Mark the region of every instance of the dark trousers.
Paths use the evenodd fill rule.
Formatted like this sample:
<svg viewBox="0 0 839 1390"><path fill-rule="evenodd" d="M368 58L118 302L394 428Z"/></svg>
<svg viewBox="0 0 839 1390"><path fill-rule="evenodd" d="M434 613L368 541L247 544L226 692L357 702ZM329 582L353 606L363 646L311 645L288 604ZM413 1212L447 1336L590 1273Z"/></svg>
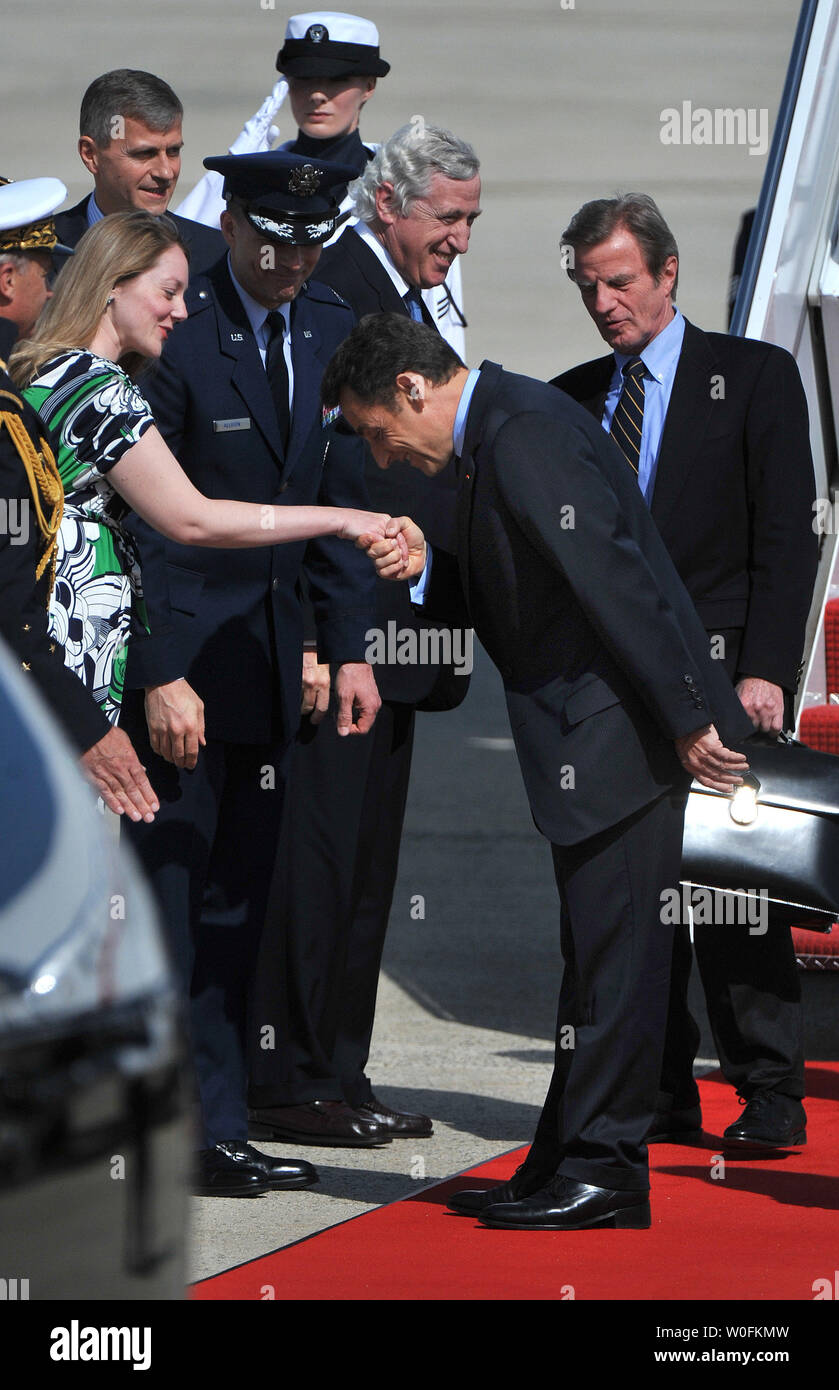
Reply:
<svg viewBox="0 0 839 1390"><path fill-rule="evenodd" d="M180 771L151 752L144 721L130 720L129 732L161 803L153 825L126 823L125 828L156 894L170 941L179 978L189 1002L189 1025L204 1131L201 1148L221 1142L247 1140L246 1067L247 998L262 929L281 818L289 749L281 744L250 745L208 741L193 772Z"/></svg>
<svg viewBox="0 0 839 1390"><path fill-rule="evenodd" d="M368 1100L373 1092L364 1071L370 1047L381 958L396 877L409 778L415 716L413 706L384 701L369 735L339 739L331 715L316 726L304 719L294 752L276 870L252 999L250 1039L250 1104L256 1108L300 1104L319 1099L344 1099L353 1106ZM265 1024L271 1025L277 1046L265 1047Z"/></svg>
<svg viewBox="0 0 839 1390"><path fill-rule="evenodd" d="M761 1089L776 1090L800 1100L804 1095L803 1023L800 986L790 930L786 926L770 923L766 935L750 935L746 926L696 926L693 951L686 924L676 928L667 1029L657 1110L665 1112L698 1104L699 1094L693 1076L693 1064L700 1043L700 1031L688 1008L687 996L694 949L707 1005L709 1021L722 1072L729 1083L747 1100ZM723 637L725 669L735 680L743 630L723 629L716 634ZM792 727L792 699L785 697L785 727Z"/></svg>
<svg viewBox="0 0 839 1390"><path fill-rule="evenodd" d="M694 947L703 987L711 1030L724 1077L747 1100L759 1090L774 1090L800 1100L804 1097L803 1019L800 987L790 927L770 922L765 935L751 935L746 925L696 926ZM665 1111L698 1104L699 1096L692 1070L701 1034L687 1006L687 990L692 960L692 950L686 925L676 927L669 1013L658 1109Z"/></svg>
<svg viewBox="0 0 839 1390"><path fill-rule="evenodd" d="M642 1191L649 1188L646 1136L654 1111L666 1022L673 928L662 921L663 893L677 885L681 855L685 794L667 795L606 831L572 847L552 846L561 910L561 940L564 970L559 1000L554 1072L526 1166L612 1189Z"/></svg>

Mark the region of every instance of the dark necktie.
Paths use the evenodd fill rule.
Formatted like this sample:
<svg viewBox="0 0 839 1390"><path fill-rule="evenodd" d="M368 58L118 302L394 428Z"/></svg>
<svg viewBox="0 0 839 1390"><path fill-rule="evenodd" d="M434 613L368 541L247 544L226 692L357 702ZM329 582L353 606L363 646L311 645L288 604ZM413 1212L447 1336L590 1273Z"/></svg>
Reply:
<svg viewBox="0 0 839 1390"><path fill-rule="evenodd" d="M624 384L611 423L610 434L637 476L639 470L645 394L644 381L644 363L639 356L628 361L623 368Z"/></svg>
<svg viewBox="0 0 839 1390"><path fill-rule="evenodd" d="M269 313L267 317L269 336L266 359L266 369L284 452L287 448L290 432L289 381L283 346L285 330L285 321L280 311L274 310Z"/></svg>
<svg viewBox="0 0 839 1390"><path fill-rule="evenodd" d="M416 322L423 322L422 302L420 297L419 292L416 288L411 287L403 297L403 301L411 318Z"/></svg>

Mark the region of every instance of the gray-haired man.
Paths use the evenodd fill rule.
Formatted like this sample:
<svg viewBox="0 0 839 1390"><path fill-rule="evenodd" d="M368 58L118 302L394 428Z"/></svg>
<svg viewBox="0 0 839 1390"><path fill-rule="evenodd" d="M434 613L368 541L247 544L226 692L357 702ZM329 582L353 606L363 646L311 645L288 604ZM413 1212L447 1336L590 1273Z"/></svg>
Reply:
<svg viewBox="0 0 839 1390"><path fill-rule="evenodd" d="M319 666L324 687L297 740L281 851L277 913L281 929L265 935L278 955L261 963L254 1017L291 1040L274 1052L256 1048L251 1060L252 1135L321 1144L368 1146L396 1137L421 1137L432 1133L428 1117L395 1112L375 1097L364 1071L372 1032L380 962L394 889L409 777L416 710L443 710L460 703L469 685L463 670L436 660L427 664L376 663L374 670L383 704L372 732L350 749L322 716L328 699L328 670ZM446 130L417 121L401 129L379 150L350 190L359 222L324 252L315 276L335 289L359 317L391 311L435 325L419 291L442 284L457 256L467 252L472 226L480 211L479 161L472 147ZM404 464L385 475L368 457L367 484L371 498L390 499L389 511L421 517L424 531L446 549L454 546L455 477L452 468L434 484ZM433 626L415 615L405 586L379 582L376 632L413 635ZM436 623L445 642L450 632Z"/></svg>
<svg viewBox="0 0 839 1390"><path fill-rule="evenodd" d="M439 127L421 124L404 127L379 149L359 180L350 187L359 221L324 257L318 276L332 284L336 273L354 297L375 295L377 306L364 312L379 312L378 302L387 299L386 310L402 308L394 299L394 290L413 318L420 318L417 292L443 283L456 257L467 252L472 225L480 213L479 162L471 146Z"/></svg>

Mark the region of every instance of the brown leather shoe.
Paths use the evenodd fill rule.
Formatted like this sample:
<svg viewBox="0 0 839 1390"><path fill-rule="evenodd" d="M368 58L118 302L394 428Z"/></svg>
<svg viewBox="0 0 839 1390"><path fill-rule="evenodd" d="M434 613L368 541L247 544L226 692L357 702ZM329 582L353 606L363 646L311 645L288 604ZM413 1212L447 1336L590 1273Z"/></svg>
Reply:
<svg viewBox="0 0 839 1390"><path fill-rule="evenodd" d="M431 1119L425 1115L406 1112L399 1112L387 1106L373 1095L370 1100L357 1106L356 1110L365 1117L373 1120L392 1137L429 1137L434 1133Z"/></svg>
<svg viewBox="0 0 839 1390"><path fill-rule="evenodd" d="M339 1100L314 1101L301 1105L254 1109L249 1112L249 1137L267 1140L291 1140L299 1143L317 1146L357 1147L375 1147L391 1143L391 1134L370 1115L361 1113Z"/></svg>

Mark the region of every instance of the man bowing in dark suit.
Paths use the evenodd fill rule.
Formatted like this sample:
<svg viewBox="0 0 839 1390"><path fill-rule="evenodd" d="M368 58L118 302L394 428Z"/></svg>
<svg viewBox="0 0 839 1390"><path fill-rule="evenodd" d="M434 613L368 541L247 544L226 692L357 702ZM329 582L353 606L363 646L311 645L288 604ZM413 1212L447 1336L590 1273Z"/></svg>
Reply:
<svg viewBox="0 0 839 1390"><path fill-rule="evenodd" d="M370 563L334 539L286 544L261 551L209 550L169 543L138 519L131 520L140 551L151 632L131 643L126 684L147 694L126 702L123 715L155 782L161 805L155 833L133 838L163 906L185 985L191 992L191 1022L204 1129L197 1190L204 1195L236 1196L313 1182L315 1172L305 1163L274 1163L248 1145L246 1042L247 1003L276 850L290 749L299 721L303 627L299 587L303 569L313 601L319 648L335 669L337 731L343 738L368 731L380 705L371 668L363 660L374 599ZM161 432L190 479L208 495L265 503L351 505L365 500L359 441L338 437L321 410L318 385L329 356L353 326L352 313L333 291L308 280L340 213L333 192L353 171L281 152L206 159L205 165L224 174L228 206L221 223L230 251L205 277L194 277L186 296L189 317L165 347L158 370L145 389ZM258 1046L278 1050L286 1040L269 1018L252 1019ZM182 696L184 687L199 698L197 711Z"/></svg>
<svg viewBox="0 0 839 1390"><path fill-rule="evenodd" d="M106 215L135 208L157 216L167 212L180 173L183 107L172 88L157 76L140 70L120 69L104 73L90 84L81 102L79 156L94 179L95 190L70 209L56 215L56 227L61 240L73 248L90 226ZM206 270L224 253L225 245L220 231L170 213L190 253L190 268L192 275Z"/></svg>
<svg viewBox="0 0 839 1390"><path fill-rule="evenodd" d="M427 545L419 528L407 517L388 523L392 539L368 544L384 577L420 578L414 599L471 623L502 675L516 748L535 824L551 843L562 908L561 937L565 968L560 996L554 1076L528 1157L509 1184L453 1198L454 1209L503 1228L569 1230L601 1225L643 1228L650 1225L646 1132L653 1114L666 1015L672 932L662 920L662 902L678 881L687 772L720 790L730 790L747 768L746 757L725 744L749 735L752 729L722 669L709 659L705 634L619 452L586 413L554 389L486 362L473 372L426 326L389 314L363 322L335 354L323 378L323 403L339 407L384 469L403 459L432 478L455 457L458 471L457 556Z"/></svg>
<svg viewBox="0 0 839 1390"><path fill-rule="evenodd" d="M563 235L569 273L611 354L557 376L552 383L584 405L619 445L709 636L711 654L724 665L755 728L771 735L790 725L817 562L817 541L812 528L814 486L806 403L796 364L787 351L767 343L702 332L684 319L675 305L679 254L672 234L652 199L640 193L585 203ZM771 924L764 936L733 927L696 926L695 947L721 1068L747 1107L724 1134L729 1141L766 1147L806 1142L800 992L789 928ZM692 1069L700 1034L686 1003L691 954L686 923L676 936L670 1012L660 1094L650 1139L690 1139L701 1131L701 1111Z"/></svg>

